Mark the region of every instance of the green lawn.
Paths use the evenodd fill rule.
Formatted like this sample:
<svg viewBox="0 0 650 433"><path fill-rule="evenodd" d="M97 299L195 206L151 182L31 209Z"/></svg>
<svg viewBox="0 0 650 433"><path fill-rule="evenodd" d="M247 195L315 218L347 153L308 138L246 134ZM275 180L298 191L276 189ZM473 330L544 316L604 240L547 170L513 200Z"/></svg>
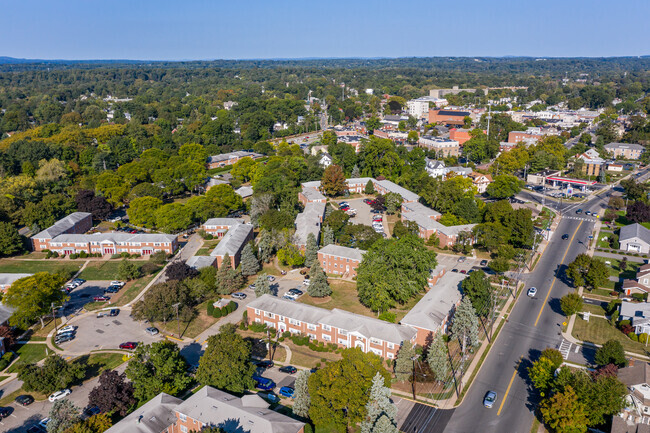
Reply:
<svg viewBox="0 0 650 433"><path fill-rule="evenodd" d="M130 282L116 295L112 299L116 306L122 306L132 301L152 279L156 276L158 272L156 274L147 276L134 281Z"/></svg>
<svg viewBox="0 0 650 433"><path fill-rule="evenodd" d="M583 304L582 312L583 311L590 312L591 314L602 315L606 315L605 311L601 306L589 304Z"/></svg>
<svg viewBox="0 0 650 433"><path fill-rule="evenodd" d="M41 344L38 343L34 344L22 344L16 352L19 356L18 360L6 371L9 373L13 373L17 371L17 366L21 364L26 364L35 363L45 358L46 356L46 351L47 347L46 344Z"/></svg>
<svg viewBox="0 0 650 433"><path fill-rule="evenodd" d="M0 262L0 273L26 273L49 272L51 273L62 272L66 274L71 274L79 270L83 264L83 260L77 261L71 261L58 259L42 260L30 260L8 259L2 259Z"/></svg>
<svg viewBox="0 0 650 433"><path fill-rule="evenodd" d="M604 319L591 317L589 322L584 321L581 316L577 316L575 322L572 335L580 340L597 344L602 344L611 339L620 341L626 351L632 351L638 353L645 354L645 346L643 343L635 342L621 332Z"/></svg>
<svg viewBox="0 0 650 433"><path fill-rule="evenodd" d="M627 261L627 266L625 271L621 272L620 268L620 264L621 260L601 257L599 258L604 262L609 261L611 265L606 265L608 266L609 274L610 276L626 278L630 279L635 277L638 269L642 264L638 262Z"/></svg>
<svg viewBox="0 0 650 433"><path fill-rule="evenodd" d="M89 355L85 355L75 359L75 362L80 362L85 364L86 366L84 381L100 375L102 371L113 369L125 362L123 359L124 354L118 353L108 353L94 352Z"/></svg>
<svg viewBox="0 0 650 433"><path fill-rule="evenodd" d="M100 280L113 280L118 279L118 268L120 264L120 261L91 261L80 274L80 278L91 281Z"/></svg>

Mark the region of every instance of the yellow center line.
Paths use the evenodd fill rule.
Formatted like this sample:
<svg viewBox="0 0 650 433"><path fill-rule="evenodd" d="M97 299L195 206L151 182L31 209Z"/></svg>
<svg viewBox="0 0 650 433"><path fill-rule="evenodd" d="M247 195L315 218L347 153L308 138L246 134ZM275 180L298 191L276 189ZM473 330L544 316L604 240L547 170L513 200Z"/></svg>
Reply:
<svg viewBox="0 0 650 433"><path fill-rule="evenodd" d="M502 410L506 400L509 392L513 383L519 367L522 357L520 357L516 365L513 373L508 386L505 392L503 397L502 402L497 413L497 416L499 416Z"/></svg>
<svg viewBox="0 0 650 433"><path fill-rule="evenodd" d="M553 286L557 279L557 275L553 279L543 303L535 322L533 327L536 327L543 311L545 306L548 302ZM562 258L560 263L563 263L568 253L568 251L580 227L584 221L581 220L573 235L570 240L565 252ZM555 273L557 274L557 269Z"/></svg>

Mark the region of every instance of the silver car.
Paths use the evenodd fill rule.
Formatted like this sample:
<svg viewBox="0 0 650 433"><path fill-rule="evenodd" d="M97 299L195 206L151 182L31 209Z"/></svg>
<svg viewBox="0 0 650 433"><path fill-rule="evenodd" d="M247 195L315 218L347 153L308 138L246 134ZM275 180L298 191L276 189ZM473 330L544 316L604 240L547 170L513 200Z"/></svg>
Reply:
<svg viewBox="0 0 650 433"><path fill-rule="evenodd" d="M152 335L153 336L158 334L159 332L159 330L157 328L153 327L147 327L145 331L150 335Z"/></svg>
<svg viewBox="0 0 650 433"><path fill-rule="evenodd" d="M484 399L483 403L486 408L492 408L497 398L497 393L493 391L488 391L485 396Z"/></svg>

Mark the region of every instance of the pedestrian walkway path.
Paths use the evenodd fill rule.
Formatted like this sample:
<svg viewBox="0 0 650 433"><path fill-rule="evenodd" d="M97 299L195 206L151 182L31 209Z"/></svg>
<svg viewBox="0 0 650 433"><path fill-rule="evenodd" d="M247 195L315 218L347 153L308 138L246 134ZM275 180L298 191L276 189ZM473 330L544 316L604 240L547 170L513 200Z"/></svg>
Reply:
<svg viewBox="0 0 650 433"><path fill-rule="evenodd" d="M562 343L561 341L558 351L559 350L565 360L568 359L569 354L573 343L565 339L562 339Z"/></svg>
<svg viewBox="0 0 650 433"><path fill-rule="evenodd" d="M623 255L611 253L601 252L596 251L596 252L592 251L592 255L594 255L598 257L610 258L614 259L621 260L625 257L629 260L627 261L632 261L640 263L645 263L648 259L642 257L638 257L629 255Z"/></svg>
<svg viewBox="0 0 650 433"><path fill-rule="evenodd" d="M589 222L594 222L601 221L598 219L590 218L571 216L562 216L563 219L579 220Z"/></svg>

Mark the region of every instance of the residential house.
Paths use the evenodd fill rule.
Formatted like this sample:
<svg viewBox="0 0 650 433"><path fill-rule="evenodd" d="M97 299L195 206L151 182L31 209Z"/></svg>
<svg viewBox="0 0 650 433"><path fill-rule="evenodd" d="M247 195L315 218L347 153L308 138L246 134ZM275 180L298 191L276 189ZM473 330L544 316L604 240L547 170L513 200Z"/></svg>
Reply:
<svg viewBox="0 0 650 433"><path fill-rule="evenodd" d="M208 169L212 169L232 165L238 161L243 158L249 157L255 160L264 157L264 155L253 152L245 151L236 151L227 153L208 157L207 164Z"/></svg>
<svg viewBox="0 0 650 433"><path fill-rule="evenodd" d="M421 136L418 142L419 146L435 152L438 157L460 156L460 146L458 141L437 137L432 136Z"/></svg>
<svg viewBox="0 0 650 433"><path fill-rule="evenodd" d="M650 230L647 229L640 224L636 223L621 227L619 235L619 249L624 251L648 254L650 251Z"/></svg>
<svg viewBox="0 0 650 433"><path fill-rule="evenodd" d="M230 259L231 265L233 269L237 267L240 261L242 251L247 242L251 241L253 238L253 226L250 224L234 224L227 232L211 253L210 255L216 258L217 267L221 267L225 255L228 254Z"/></svg>
<svg viewBox="0 0 650 433"><path fill-rule="evenodd" d="M640 158L641 154L645 151L645 147L639 144L623 143L610 143L604 146L605 150L613 155L614 158L632 159L637 160Z"/></svg>
<svg viewBox="0 0 650 433"><path fill-rule="evenodd" d="M341 275L345 277L352 278L356 277L356 270L361 262L366 251L332 244L330 244L318 250L318 259L325 273Z"/></svg>
<svg viewBox="0 0 650 433"><path fill-rule="evenodd" d="M467 176L472 180L472 184L476 187L479 194L482 194L486 192L488 185L492 183L493 181L492 177L488 174L483 174L476 172L472 172Z"/></svg>
<svg viewBox="0 0 650 433"><path fill-rule="evenodd" d="M625 408L617 415L613 415L611 433L650 433L650 425L647 424L650 417L650 364L637 360L631 360L629 366L617 370L617 376L620 381L626 385L629 393L625 399Z"/></svg>
<svg viewBox="0 0 650 433"><path fill-rule="evenodd" d="M425 158L425 169L430 176L434 178L438 178L439 177L444 178L448 171L443 161L428 159L430 158Z"/></svg>
<svg viewBox="0 0 650 433"><path fill-rule="evenodd" d="M630 296L635 293L639 293L642 294L646 293L650 293L650 264L644 264L638 268L635 279L624 279L622 286L622 291L625 296Z"/></svg>
<svg viewBox="0 0 650 433"><path fill-rule="evenodd" d="M34 251L41 251L45 249L50 249L49 242L56 237L63 234L81 234L85 233L92 228L92 214L84 212L74 212L56 222L51 226L35 235L31 238L32 246Z"/></svg>
<svg viewBox="0 0 650 433"><path fill-rule="evenodd" d="M295 245L300 249L304 251L306 247L308 237L311 232L314 236L318 244L322 221L325 219L325 212L326 206L325 202L307 202L304 207L303 212L297 215L295 221L295 229L294 237Z"/></svg>
<svg viewBox="0 0 650 433"><path fill-rule="evenodd" d="M630 324L634 327L634 331L638 334L643 333L650 333L650 303L644 302L634 302L622 301L619 307L619 314L620 320L630 320Z"/></svg>
<svg viewBox="0 0 650 433"><path fill-rule="evenodd" d="M344 348L359 348L363 351L373 353L388 359L394 359L401 345L405 341L415 342L416 329L402 325L391 323L370 317L355 314L338 309L329 310L300 303L268 295L263 295L248 304L247 313L249 319L257 323L262 323L281 332L287 331L296 334L304 334L317 341L327 343L332 343Z"/></svg>
<svg viewBox="0 0 650 433"><path fill-rule="evenodd" d="M244 199L245 199L252 196L254 191L252 187L250 186L241 186L241 187L235 190L235 193Z"/></svg>
<svg viewBox="0 0 650 433"><path fill-rule="evenodd" d="M212 177L211 177L204 183L204 187L206 191L210 190L211 188L216 186L219 185L228 184L230 183L226 181L218 178Z"/></svg>
<svg viewBox="0 0 650 433"><path fill-rule="evenodd" d="M452 173L457 176L459 176L468 177L473 171L471 167L453 166L447 168L448 172L447 174Z"/></svg>
<svg viewBox="0 0 650 433"><path fill-rule="evenodd" d="M218 427L226 433L304 433L304 423L270 409L270 405L257 394L250 394L238 397L209 386L205 386L184 401L180 399L161 393L110 428L105 433L179 433L198 432L207 427Z"/></svg>
<svg viewBox="0 0 650 433"><path fill-rule="evenodd" d="M331 165L333 161L332 157L327 153L322 153L319 160L319 164L323 167L325 168Z"/></svg>
<svg viewBox="0 0 650 433"><path fill-rule="evenodd" d="M466 111L459 111L443 109L430 109L429 112L428 119L429 123L438 123L448 125L463 126L465 123L465 117L470 117L470 112Z"/></svg>
<svg viewBox="0 0 650 433"><path fill-rule="evenodd" d="M4 292L17 280L28 277L34 275L30 273L0 273L0 291Z"/></svg>
<svg viewBox="0 0 650 433"><path fill-rule="evenodd" d="M430 284L430 288L418 303L400 320L400 324L412 327L417 331L416 338L416 344L423 346L427 346L432 340L434 335L440 331L445 332L455 309L462 299L461 282L467 275L459 273L446 272L438 268L433 272L436 282ZM442 272L442 277L438 276Z"/></svg>

